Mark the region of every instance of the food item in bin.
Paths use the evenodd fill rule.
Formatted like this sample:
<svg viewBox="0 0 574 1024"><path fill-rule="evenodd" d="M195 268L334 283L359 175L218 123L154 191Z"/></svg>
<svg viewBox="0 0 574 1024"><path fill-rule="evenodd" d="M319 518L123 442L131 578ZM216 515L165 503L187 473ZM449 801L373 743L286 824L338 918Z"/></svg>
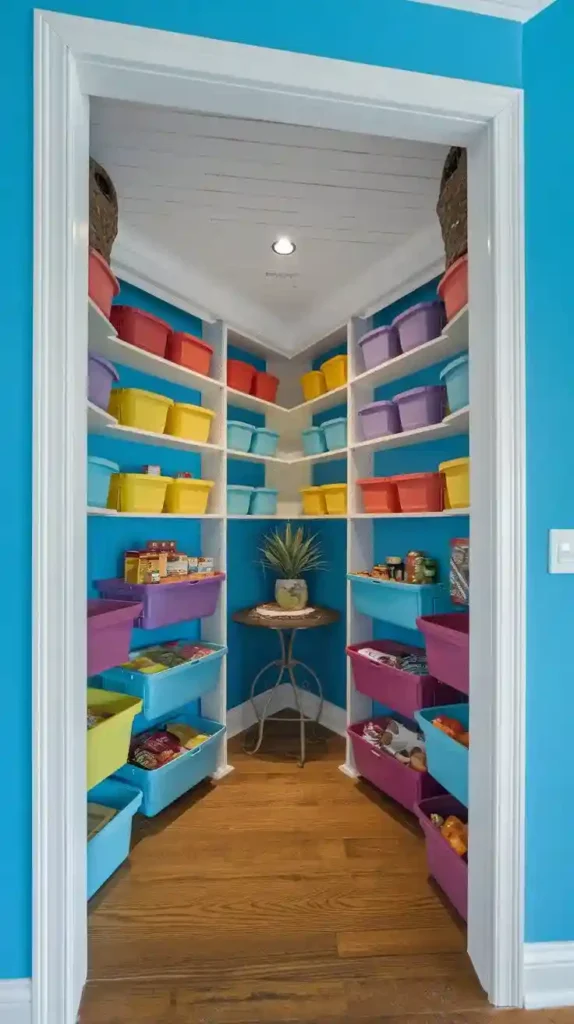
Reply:
<svg viewBox="0 0 574 1024"><path fill-rule="evenodd" d="M105 720L112 717L110 713L102 711L100 708L95 709L88 706L87 713L87 730L91 729Z"/></svg>
<svg viewBox="0 0 574 1024"><path fill-rule="evenodd" d="M411 768L416 771L425 773L427 769L426 755L424 750L420 749L419 747L415 747L411 752L409 762Z"/></svg>
<svg viewBox="0 0 574 1024"><path fill-rule="evenodd" d="M133 738L130 745L129 762L147 770L153 770L158 768L180 756L184 751L177 737L166 730L155 729L143 733Z"/></svg>
<svg viewBox="0 0 574 1024"><path fill-rule="evenodd" d="M424 738L422 734L405 726L399 721L390 718L385 721L384 727L376 722L366 722L363 728L363 738L372 745L388 753L404 764L409 766L417 771L426 772L427 768Z"/></svg>
<svg viewBox="0 0 574 1024"><path fill-rule="evenodd" d="M390 580L397 582L404 582L405 568L403 560L401 556L388 556L386 562L388 568Z"/></svg>
<svg viewBox="0 0 574 1024"><path fill-rule="evenodd" d="M455 538L450 541L451 546L449 580L451 601L458 604L468 605L469 601L469 538Z"/></svg>
<svg viewBox="0 0 574 1024"><path fill-rule="evenodd" d="M424 581L424 568L425 556L423 551L412 550L407 554L405 562L405 582L413 584L422 584Z"/></svg>
<svg viewBox="0 0 574 1024"><path fill-rule="evenodd" d="M448 716L443 716L439 715L433 720L432 724L453 739L467 747L469 746L469 732L461 722Z"/></svg>
<svg viewBox="0 0 574 1024"><path fill-rule="evenodd" d="M148 674L158 673L174 668L191 661L199 660L213 653L213 648L198 644L176 641L170 641L162 644L156 645L133 652L129 661L120 667L133 671Z"/></svg>
<svg viewBox="0 0 574 1024"><path fill-rule="evenodd" d="M445 820L440 814L436 813L430 813L430 820L434 827L439 828L443 826Z"/></svg>
<svg viewBox="0 0 574 1024"><path fill-rule="evenodd" d="M184 723L168 723L166 727L169 733L175 736L179 741L182 747L186 749L192 749L208 739L207 734L202 733L198 730Z"/></svg>
<svg viewBox="0 0 574 1024"><path fill-rule="evenodd" d="M422 582L425 584L435 584L437 579L438 571L438 564L435 558L425 557L423 568L423 578Z"/></svg>
<svg viewBox="0 0 574 1024"><path fill-rule="evenodd" d="M376 649L374 648L367 647L361 648L358 653L370 660L378 664L385 665L395 668L400 668L401 662L401 655L388 653Z"/></svg>
<svg viewBox="0 0 574 1024"><path fill-rule="evenodd" d="M468 826L464 823L455 815L450 815L444 822L440 830L442 835L457 854L462 857L466 855L468 851Z"/></svg>

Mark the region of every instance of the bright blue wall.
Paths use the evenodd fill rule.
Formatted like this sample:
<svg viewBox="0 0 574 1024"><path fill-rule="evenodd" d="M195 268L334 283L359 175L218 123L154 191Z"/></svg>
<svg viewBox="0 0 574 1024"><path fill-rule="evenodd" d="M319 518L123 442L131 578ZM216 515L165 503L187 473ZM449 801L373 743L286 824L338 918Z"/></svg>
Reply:
<svg viewBox="0 0 574 1024"><path fill-rule="evenodd" d="M549 527L574 527L574 456L572 444L572 407L574 391L574 346L572 342L571 254L574 219L572 184L574 177L574 145L569 116L574 100L574 66L571 55L574 36L574 10L569 0L560 0L525 27L524 50L526 153L526 233L527 335L526 364L527 406L527 638L527 784L526 937L530 942L574 940L574 829L569 812L573 777L569 743L556 743L552 757L548 757L540 740L542 724L548 720L569 723L574 720L573 675L567 653L572 627L574 603L574 576L547 574L547 539ZM542 821L558 823L557 830L542 827Z"/></svg>
<svg viewBox="0 0 574 1024"><path fill-rule="evenodd" d="M7 41L0 66L1 94L10 99L10 157L0 164L0 192L8 199L4 210L1 267L4 335L11 342L3 348L3 373L11 385L4 390L4 415L11 428L3 449L3 467L10 482L11 500L2 505L1 525L19 568L6 591L2 607L4 629L11 642L11 682L5 693L4 716L10 723L13 755L3 801L3 821L10 840L1 847L0 900L8 926L0 930L0 975L8 978L28 976L31 969L31 768L30 745L31 699L31 498L32 284L33 68L33 4L27 0L7 0L2 9L3 36ZM177 0L161 5L147 0L56 0L50 6L64 12L254 44L462 78L519 86L521 82L521 29L517 24L399 0L358 0L353 5L343 0L292 0L288 7L261 0L195 0ZM559 45L561 40L549 39L550 46Z"/></svg>

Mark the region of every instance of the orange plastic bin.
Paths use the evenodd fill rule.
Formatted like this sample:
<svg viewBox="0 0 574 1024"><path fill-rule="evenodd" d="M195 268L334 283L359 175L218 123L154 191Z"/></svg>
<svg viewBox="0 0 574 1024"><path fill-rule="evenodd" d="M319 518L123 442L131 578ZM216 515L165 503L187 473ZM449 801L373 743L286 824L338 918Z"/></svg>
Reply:
<svg viewBox="0 0 574 1024"><path fill-rule="evenodd" d="M213 352L213 348L201 339L189 333L177 331L171 331L168 336L166 354L167 359L184 367L204 375L209 375Z"/></svg>
<svg viewBox="0 0 574 1024"><path fill-rule="evenodd" d="M438 294L445 304L447 321L451 320L468 302L468 256L465 254L454 262L445 273L438 286Z"/></svg>
<svg viewBox="0 0 574 1024"><path fill-rule="evenodd" d="M427 472L394 476L394 481L397 487L401 513L440 512L444 507L444 485L442 474L438 472Z"/></svg>
<svg viewBox="0 0 574 1024"><path fill-rule="evenodd" d="M365 513L401 513L396 481L393 477L359 479L357 483L362 492L363 508Z"/></svg>
<svg viewBox="0 0 574 1024"><path fill-rule="evenodd" d="M251 387L251 393L255 396L269 402L275 403L279 384L279 379L274 375L264 371L256 371L253 380Z"/></svg>
<svg viewBox="0 0 574 1024"><path fill-rule="evenodd" d="M255 368L248 363L241 360L229 359L227 362L227 383L230 388L249 394L251 390L256 372Z"/></svg>

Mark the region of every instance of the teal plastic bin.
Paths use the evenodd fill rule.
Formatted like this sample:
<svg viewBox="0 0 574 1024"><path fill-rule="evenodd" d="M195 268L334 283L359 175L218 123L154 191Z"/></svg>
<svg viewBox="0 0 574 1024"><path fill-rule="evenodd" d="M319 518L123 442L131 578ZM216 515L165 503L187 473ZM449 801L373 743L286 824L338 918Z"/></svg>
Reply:
<svg viewBox="0 0 574 1024"><path fill-rule="evenodd" d="M440 381L446 385L449 413L454 413L469 405L469 362L468 355L464 354L449 363L440 373Z"/></svg>
<svg viewBox="0 0 574 1024"><path fill-rule="evenodd" d="M357 611L369 617L390 623L394 625L413 630L417 629L416 619L421 615L431 615L449 611L450 601L448 588L442 584L428 585L419 585L377 580L352 574L347 574L351 584L353 604Z"/></svg>
<svg viewBox="0 0 574 1024"><path fill-rule="evenodd" d="M469 723L469 704L452 704L422 710L415 713L415 717L425 737L428 771L443 787L466 807L468 807L468 775L469 749L450 737L432 724L435 718L442 715L458 719L468 731Z"/></svg>
<svg viewBox="0 0 574 1024"><path fill-rule="evenodd" d="M127 764L120 769L115 777L139 789L142 795L141 813L149 817L155 816L177 799L204 780L214 774L217 768L218 756L222 738L225 732L225 726L215 722L195 716L181 713L171 717L169 721L186 723L209 735L208 740L172 761L155 770L146 770L136 765ZM165 720L157 725L166 724Z"/></svg>
<svg viewBox="0 0 574 1024"><path fill-rule="evenodd" d="M253 435L251 443L251 453L260 455L273 456L276 454L279 438L279 433L265 428L256 428Z"/></svg>
<svg viewBox="0 0 574 1024"><path fill-rule="evenodd" d="M326 439L322 427L312 427L303 431L302 432L303 453L307 456L315 455L324 453L327 449Z"/></svg>
<svg viewBox="0 0 574 1024"><path fill-rule="evenodd" d="M270 488L254 488L251 500L250 511L251 515L273 516L277 514L277 510L278 490Z"/></svg>
<svg viewBox="0 0 574 1024"><path fill-rule="evenodd" d="M229 449L242 452L249 452L255 428L250 424L239 421L228 421L227 426L227 445Z"/></svg>
<svg viewBox="0 0 574 1024"><path fill-rule="evenodd" d="M251 498L254 488L246 485L227 485L227 510L229 515L249 515Z"/></svg>
<svg viewBox="0 0 574 1024"><path fill-rule="evenodd" d="M324 422L322 426L324 432L327 448L330 451L338 450L347 447L347 417L338 417L331 420Z"/></svg>
<svg viewBox="0 0 574 1024"><path fill-rule="evenodd" d="M100 783L88 793L88 802L95 802L114 809L118 812L110 822L106 825L87 843L87 898L90 899L129 856L133 818L142 803L142 793L137 789L115 779L111 778Z"/></svg>
<svg viewBox="0 0 574 1024"><path fill-rule="evenodd" d="M111 475L119 472L119 465L106 459L88 456L88 485L87 504L91 507L95 507L106 508L107 506Z"/></svg>

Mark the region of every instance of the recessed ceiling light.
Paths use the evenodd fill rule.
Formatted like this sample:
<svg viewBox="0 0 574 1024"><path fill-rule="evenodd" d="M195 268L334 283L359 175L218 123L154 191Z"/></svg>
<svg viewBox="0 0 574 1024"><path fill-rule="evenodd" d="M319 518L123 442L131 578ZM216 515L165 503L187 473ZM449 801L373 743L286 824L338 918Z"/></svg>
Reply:
<svg viewBox="0 0 574 1024"><path fill-rule="evenodd" d="M276 239L273 243L271 247L274 252L279 255L291 255L296 250L296 246L287 236L283 236Z"/></svg>

